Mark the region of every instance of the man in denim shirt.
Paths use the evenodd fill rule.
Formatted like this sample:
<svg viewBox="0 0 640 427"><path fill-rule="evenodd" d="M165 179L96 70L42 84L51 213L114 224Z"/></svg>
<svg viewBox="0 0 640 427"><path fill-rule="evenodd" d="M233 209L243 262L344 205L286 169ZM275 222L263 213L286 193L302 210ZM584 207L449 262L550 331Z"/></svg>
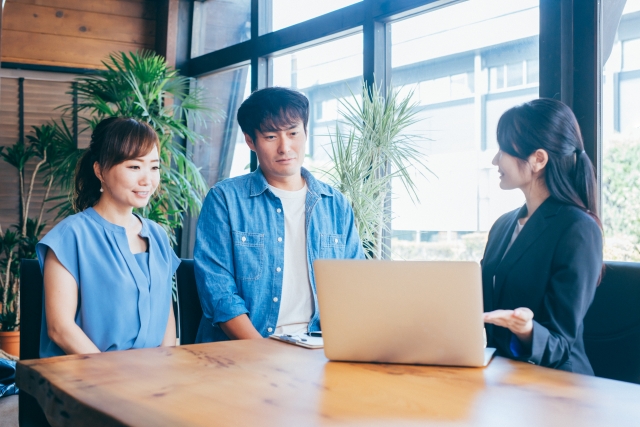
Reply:
<svg viewBox="0 0 640 427"><path fill-rule="evenodd" d="M210 190L205 200L198 223L194 256L196 281L204 314L198 331L197 342L260 338L276 333L296 334L321 330L312 261L322 258L364 258L350 203L340 192L317 180L302 166L305 156L309 107L308 99L298 92L282 88L267 88L253 93L240 107L237 117L247 144L257 155L260 166L255 172L220 182Z"/></svg>

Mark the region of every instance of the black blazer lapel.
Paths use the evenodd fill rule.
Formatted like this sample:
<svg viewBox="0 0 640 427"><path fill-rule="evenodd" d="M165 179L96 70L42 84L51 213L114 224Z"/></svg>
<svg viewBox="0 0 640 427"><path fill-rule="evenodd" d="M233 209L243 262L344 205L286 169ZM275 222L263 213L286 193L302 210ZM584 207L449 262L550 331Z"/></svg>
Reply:
<svg viewBox="0 0 640 427"><path fill-rule="evenodd" d="M485 312L492 311L494 306L493 301L494 290L493 277L496 273L496 270L501 261L512 236L515 226L517 218L521 216L524 208L526 213L526 205L519 210L515 210L509 214L506 218L504 218L496 229L491 231L491 235L485 253L485 257L482 262L483 276L483 299Z"/></svg>
<svg viewBox="0 0 640 427"><path fill-rule="evenodd" d="M542 235L544 231L549 225L548 218L557 214L558 211L562 205L549 196L540 206L529 219L509 250L498 265L495 271L495 285L493 295L493 306L498 306L501 294L507 274L514 265L525 253L530 246ZM519 212L523 215L518 215L518 219L525 214L526 210L526 206ZM507 240L510 241L515 227L515 222Z"/></svg>

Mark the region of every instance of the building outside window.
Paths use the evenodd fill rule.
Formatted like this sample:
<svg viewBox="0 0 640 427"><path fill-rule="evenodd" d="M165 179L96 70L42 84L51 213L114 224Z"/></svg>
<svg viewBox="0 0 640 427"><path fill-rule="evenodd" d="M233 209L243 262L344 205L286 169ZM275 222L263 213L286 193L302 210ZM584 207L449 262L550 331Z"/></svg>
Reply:
<svg viewBox="0 0 640 427"><path fill-rule="evenodd" d="M351 96L350 91L359 94L362 83L363 62L362 47L362 33L356 34L280 56L276 56L270 59L271 79L270 86L286 87L298 90L308 97L310 105L310 116L308 128L307 156L304 163L305 167L317 173L318 177L322 179L323 171L327 171L331 166L329 156L331 139L329 134L335 131L340 99L348 100Z"/></svg>
<svg viewBox="0 0 640 427"><path fill-rule="evenodd" d="M407 131L420 137L420 149L431 172L415 176L421 202L415 205L399 183L393 184L391 257L395 259L452 260L481 260L489 228L499 216L522 205L524 198L519 190L501 191L496 167L490 163L497 151L496 128L501 114L509 108L539 97L539 0L515 0L508 2L470 0L441 7L386 24L390 35L391 83L404 94L412 91L422 120ZM640 191L638 186L640 161L640 0L628 0L602 78L602 217L605 234L605 259L640 261ZM350 100L350 90L359 94L363 73L363 33L351 31L298 49L289 47L286 53L265 53L268 72L266 85L288 87L300 90L309 98L311 109L305 166L320 174L329 168L329 133L334 131L341 101ZM250 159L248 148L235 120L236 109L250 93L250 66L238 64L234 68L198 77L198 85L207 88L213 96L210 103L226 111L227 119L212 123L205 132L221 155L196 151L197 158L210 182L247 173ZM194 11L192 58L248 40L251 36L251 2L243 0L238 2L220 1L196 2ZM265 2L263 32L277 31L333 11L358 4L355 0L334 0L319 2L302 2L291 0L270 0ZM215 20L223 10L228 19L221 24Z"/></svg>
<svg viewBox="0 0 640 427"><path fill-rule="evenodd" d="M539 19L538 0L519 0L506 3L487 0L471 0L396 22L391 25L392 79L394 85L414 88L421 121L408 132L422 137L421 150L432 173L414 176L419 190L420 203L415 206L399 181L393 184L392 258L412 260L481 260L489 228L499 216L522 205L525 199L519 190L505 191L500 189L497 168L490 163L497 151L496 129L499 116L509 108L538 97L538 47Z"/></svg>

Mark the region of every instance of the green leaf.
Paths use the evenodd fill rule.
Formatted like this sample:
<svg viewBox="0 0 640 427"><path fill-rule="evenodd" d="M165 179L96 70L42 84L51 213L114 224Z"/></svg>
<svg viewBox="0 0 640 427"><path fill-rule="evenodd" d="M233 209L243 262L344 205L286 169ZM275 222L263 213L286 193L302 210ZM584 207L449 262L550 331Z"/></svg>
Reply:
<svg viewBox="0 0 640 427"><path fill-rule="evenodd" d="M106 68L94 75L84 76L76 79L76 91L78 95L78 111L88 115L86 132L93 128L105 117L130 117L149 123L156 131L160 139L161 179L159 188L147 207L140 210L141 214L161 224L167 231L175 243L174 230L181 227L185 213L198 214L208 187L203 176L186 151L183 139L191 143L206 142L205 137L192 129L197 126L204 126L208 120L223 118L224 113L208 107L202 90L195 87L190 79L179 75L176 70L168 66L164 58L150 51L112 53L102 62ZM65 216L72 212L70 201L74 191L73 174L76 165L83 152L72 145L73 137L64 120L56 133L56 142L59 147L52 173L53 179L66 196L50 199L58 202L53 209L58 211L58 217ZM74 105L66 105L61 108L66 112L72 111Z"/></svg>
<svg viewBox="0 0 640 427"><path fill-rule="evenodd" d="M412 103L413 92L409 91L403 98L393 87L386 88L387 97L383 96L381 89L375 85L370 89L363 83L361 96L351 92L350 99L340 99L339 119L334 132L330 134L331 143L328 152L332 163L325 172L332 184L348 198L354 211L355 221L367 257L380 258L385 247L382 237L385 232L389 232L391 214L385 210L385 200L390 197L392 180L398 179L407 190L414 202L418 201L417 188L413 180L414 172L423 175L430 172L424 163L425 157L419 149L418 143L427 139L406 133L407 129L418 121L416 105ZM346 135L343 129L348 129Z"/></svg>

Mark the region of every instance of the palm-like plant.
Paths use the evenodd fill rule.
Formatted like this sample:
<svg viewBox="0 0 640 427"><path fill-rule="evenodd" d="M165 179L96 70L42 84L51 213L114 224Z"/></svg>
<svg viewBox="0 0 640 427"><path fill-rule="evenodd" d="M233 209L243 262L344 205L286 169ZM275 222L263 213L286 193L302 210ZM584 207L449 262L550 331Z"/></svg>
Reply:
<svg viewBox="0 0 640 427"><path fill-rule="evenodd" d="M53 151L56 128L56 124L33 127L33 135L27 135L28 143L21 139L13 145L8 147L0 147L0 157L15 168L18 174L18 188L20 204L18 223L3 231L0 226L0 330L5 331L15 330L19 325L20 320L19 303L19 263L22 258L35 258L35 247L45 226L43 216L46 202L52 186L52 179L45 179L45 196L41 202L38 217L33 219L29 217L31 205L33 201L32 197L37 178L52 168ZM26 164L33 158L37 162L30 176L26 176Z"/></svg>
<svg viewBox="0 0 640 427"><path fill-rule="evenodd" d="M48 188L47 195L49 194L49 187L52 185L59 190L59 194L55 196L46 198L49 201L58 201L57 205L53 206L50 210L57 210L56 219L64 218L75 213L71 203L71 196L74 190L74 178L76 167L85 150L78 148L72 131L63 116L58 123L48 124L54 128L53 137L53 143L50 149L50 162L46 170L46 180Z"/></svg>
<svg viewBox="0 0 640 427"><path fill-rule="evenodd" d="M204 137L192 130L197 124L204 124L207 117L222 116L221 112L206 107L201 90L190 88L190 79L179 75L177 71L168 66L164 58L149 51L113 54L103 63L106 69L94 75L78 78L76 84L78 99L77 110L88 114L87 129L92 129L104 118L117 116L134 118L148 122L158 133L160 141L161 181L158 189L149 205L141 210L141 214L163 225L176 242L172 231L182 225L184 213L198 214L207 186L203 176L188 154L183 141L196 143L204 141ZM67 149L65 154L58 158L58 164L75 165L83 151ZM57 176L58 182L66 194L73 194L73 179L67 174ZM74 140L65 124L59 128L60 139L68 142ZM63 217L71 211L70 203L66 200L58 206ZM69 111L75 106L67 105L64 111Z"/></svg>
<svg viewBox="0 0 640 427"><path fill-rule="evenodd" d="M18 232L6 230L3 234L0 229L0 245L3 257L0 261L0 288L2 291L1 300L2 306L0 312L0 330L5 331L11 331L16 329L19 325L19 280L16 273L19 257L17 251L20 241L20 237Z"/></svg>
<svg viewBox="0 0 640 427"><path fill-rule="evenodd" d="M412 101L413 91L402 97L398 91L389 86L386 98L378 86L369 87L363 83L362 98L351 92L351 100L340 100L340 118L331 137L330 155L333 165L328 174L333 185L347 197L353 208L356 225L363 243L364 251L368 258L380 258L385 245L382 238L383 232L388 231L391 215L385 208L385 202L391 191L391 183L394 178L399 178L414 202L418 201L417 189L411 173L412 168L422 174L428 170L423 161L424 156L418 149L417 143L420 138L406 133L407 128L418 121L416 106ZM348 133L341 131L341 124L349 129Z"/></svg>

